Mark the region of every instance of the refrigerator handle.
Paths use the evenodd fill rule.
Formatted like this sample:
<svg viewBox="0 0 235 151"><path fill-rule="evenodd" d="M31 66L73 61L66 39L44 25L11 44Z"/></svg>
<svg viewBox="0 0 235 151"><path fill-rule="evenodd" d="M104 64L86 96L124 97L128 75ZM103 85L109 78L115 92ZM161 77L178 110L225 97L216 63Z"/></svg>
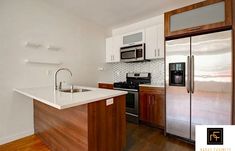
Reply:
<svg viewBox="0 0 235 151"><path fill-rule="evenodd" d="M190 58L191 57L187 56L187 82L186 86L188 94L190 91Z"/></svg>
<svg viewBox="0 0 235 151"><path fill-rule="evenodd" d="M191 63L191 90L193 94L194 92L194 57L192 54Z"/></svg>

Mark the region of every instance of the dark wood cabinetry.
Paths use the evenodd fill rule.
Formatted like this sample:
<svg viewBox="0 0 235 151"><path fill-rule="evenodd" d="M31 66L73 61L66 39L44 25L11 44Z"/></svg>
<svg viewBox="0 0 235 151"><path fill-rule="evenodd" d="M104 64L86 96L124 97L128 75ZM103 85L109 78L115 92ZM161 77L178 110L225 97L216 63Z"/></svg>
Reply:
<svg viewBox="0 0 235 151"><path fill-rule="evenodd" d="M140 120L145 123L148 124L162 128L166 127L165 126L165 90L164 88L148 87L142 87L141 85L140 90Z"/></svg>
<svg viewBox="0 0 235 151"><path fill-rule="evenodd" d="M109 89L113 89L113 84L109 83L98 83L98 87L100 88Z"/></svg>
<svg viewBox="0 0 235 151"><path fill-rule="evenodd" d="M188 6L167 12L165 14L165 35L166 39L178 38L180 37L189 36L211 32L220 30L225 29L231 28L232 24L232 0L208 0L201 2Z"/></svg>
<svg viewBox="0 0 235 151"><path fill-rule="evenodd" d="M35 134L40 137L45 144L53 151L61 150L63 151L67 150L72 151L120 151L124 150L126 143L126 127L125 104L125 95L113 97L113 103L108 105L106 104L107 100L102 100L90 103L61 110L52 107L36 100L34 100L34 122Z"/></svg>

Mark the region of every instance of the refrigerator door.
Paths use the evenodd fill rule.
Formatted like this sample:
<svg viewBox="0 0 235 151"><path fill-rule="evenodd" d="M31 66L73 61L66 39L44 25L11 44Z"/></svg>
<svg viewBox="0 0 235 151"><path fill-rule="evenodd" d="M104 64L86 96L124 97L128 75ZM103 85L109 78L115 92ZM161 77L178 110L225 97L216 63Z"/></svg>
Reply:
<svg viewBox="0 0 235 151"><path fill-rule="evenodd" d="M232 38L231 31L224 31L222 32L215 33L192 37L191 41L192 43L192 52L191 61L192 67L191 71L192 79L191 87L192 91L191 98L192 107L191 128L191 139L195 141L195 125L226 125L231 124L232 100L232 42L231 43Z"/></svg>
<svg viewBox="0 0 235 151"><path fill-rule="evenodd" d="M166 75L166 126L166 132L175 135L190 139L190 89L190 84L188 76L189 75L190 49L190 38L184 38L182 39L173 40L169 41L166 41L166 60L165 65L166 71L165 75Z"/></svg>

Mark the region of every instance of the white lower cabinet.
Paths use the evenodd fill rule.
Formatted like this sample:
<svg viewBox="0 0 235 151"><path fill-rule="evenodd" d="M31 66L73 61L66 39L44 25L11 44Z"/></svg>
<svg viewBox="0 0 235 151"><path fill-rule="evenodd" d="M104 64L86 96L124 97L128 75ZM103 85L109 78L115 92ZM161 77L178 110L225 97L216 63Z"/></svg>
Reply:
<svg viewBox="0 0 235 151"><path fill-rule="evenodd" d="M152 60L150 59L164 58L164 28L163 24L159 24L159 25L154 26L147 28L146 27L145 33L146 53L146 59Z"/></svg>
<svg viewBox="0 0 235 151"><path fill-rule="evenodd" d="M120 54L121 40L121 36L116 36L108 38L106 40L106 61L107 63L116 62L120 62Z"/></svg>

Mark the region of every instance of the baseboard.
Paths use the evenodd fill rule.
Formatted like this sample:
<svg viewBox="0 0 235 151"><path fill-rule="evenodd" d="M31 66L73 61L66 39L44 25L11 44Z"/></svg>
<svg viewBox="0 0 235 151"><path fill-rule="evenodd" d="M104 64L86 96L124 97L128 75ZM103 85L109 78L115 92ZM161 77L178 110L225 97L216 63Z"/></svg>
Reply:
<svg viewBox="0 0 235 151"><path fill-rule="evenodd" d="M20 133L18 133L18 134L6 137L0 138L0 145L1 145L17 140L23 138L27 136L33 135L34 134L34 130L33 129L31 130Z"/></svg>

